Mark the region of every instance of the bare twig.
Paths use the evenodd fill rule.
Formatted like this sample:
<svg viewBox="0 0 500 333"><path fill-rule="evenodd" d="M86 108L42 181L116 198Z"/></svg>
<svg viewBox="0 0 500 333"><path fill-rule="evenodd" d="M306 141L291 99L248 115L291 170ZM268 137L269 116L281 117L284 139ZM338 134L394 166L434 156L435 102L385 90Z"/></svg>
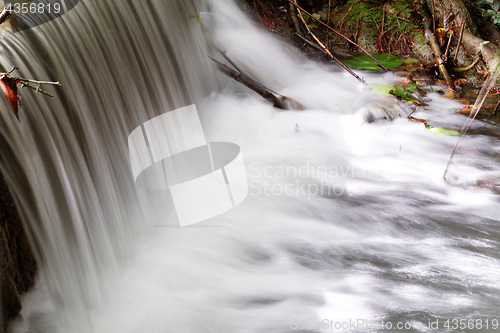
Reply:
<svg viewBox="0 0 500 333"><path fill-rule="evenodd" d="M0 75L3 79L4 76L8 76L9 75L15 70L20 70L20 68L16 66L15 66L8 72L4 73L0 73Z"/></svg>
<svg viewBox="0 0 500 333"><path fill-rule="evenodd" d="M3 7L5 8L0 12L0 24L4 23L10 16L11 13L8 9L7 11L7 7Z"/></svg>
<svg viewBox="0 0 500 333"><path fill-rule="evenodd" d="M456 61L460 48L461 43L462 41L464 30L465 24L465 20L464 22L463 20L462 25L459 38L457 47L456 51L454 55L453 61Z"/></svg>
<svg viewBox="0 0 500 333"><path fill-rule="evenodd" d="M338 32L337 31L321 21L305 10L302 7L295 3L291 0L286 0L288 1L299 9L299 13L301 11L305 13L310 17L336 34L354 45L357 47L366 54L373 60L383 69L386 71L390 71L384 66L368 52L356 43L350 39Z"/></svg>
<svg viewBox="0 0 500 333"><path fill-rule="evenodd" d="M228 57L226 53L228 52L224 51L220 51L220 52L227 61L239 72L242 73L242 70Z"/></svg>
<svg viewBox="0 0 500 333"><path fill-rule="evenodd" d="M500 106L500 100L496 105L494 109L493 110L492 114L495 115Z"/></svg>
<svg viewBox="0 0 500 333"><path fill-rule="evenodd" d="M435 7L434 0L432 0L432 21L433 31L431 32L435 33L436 29L435 22Z"/></svg>
<svg viewBox="0 0 500 333"><path fill-rule="evenodd" d="M21 80L21 88L27 87L32 89L36 91L52 98L55 96L43 90L38 88L38 87L33 86L25 82L22 82Z"/></svg>
<svg viewBox="0 0 500 333"><path fill-rule="evenodd" d="M453 34L453 31L450 37L449 35L449 37L446 49L445 48L444 58L447 59L448 54L450 45L451 43L452 38Z"/></svg>
<svg viewBox="0 0 500 333"><path fill-rule="evenodd" d="M0 79L6 77L6 76L20 83L22 88L26 86L27 87L46 95L52 98L54 98L55 97L51 94L45 91L40 89L40 86L45 84L50 85L61 85L59 82L43 81L29 79L17 77L9 76L14 70L20 70L20 68L16 66L14 66L11 70L5 73L0 73ZM28 83L33 83L37 86L33 86Z"/></svg>
<svg viewBox="0 0 500 333"><path fill-rule="evenodd" d="M397 19L405 21L411 24L415 24L415 23L405 18L401 17L395 15L395 16Z"/></svg>
<svg viewBox="0 0 500 333"><path fill-rule="evenodd" d="M293 3L291 3L289 4L292 21L294 25L295 29L298 34L302 34L302 32L300 30L300 25L297 18L297 11Z"/></svg>
<svg viewBox="0 0 500 333"><path fill-rule="evenodd" d="M331 9L331 0L329 0L328 3L328 12L327 25L328 27L330 23ZM328 29L327 34L327 45L330 41L330 32Z"/></svg>
<svg viewBox="0 0 500 333"><path fill-rule="evenodd" d="M298 14L300 19L305 27L307 31L311 36L326 53L332 58L333 58L333 56L329 50L326 47L312 32L310 28L304 18L301 11L299 10ZM294 0L294 5L297 5L297 0Z"/></svg>
<svg viewBox="0 0 500 333"><path fill-rule="evenodd" d="M353 39L356 41L358 40L359 32L360 29L359 28L360 19L362 15L362 12L361 12L358 17L356 24L355 35Z"/></svg>
<svg viewBox="0 0 500 333"><path fill-rule="evenodd" d="M317 45L308 40L301 35L294 33L294 37L295 36L299 38L304 42L310 46L318 50L323 52L323 53L327 54L324 49L323 49Z"/></svg>
<svg viewBox="0 0 500 333"><path fill-rule="evenodd" d="M306 29L311 36L318 44L329 57L335 61L345 69L359 81L364 84L366 84L366 82L344 64L329 51L326 47L312 32L306 22L300 10L299 11L299 17L303 23L306 28Z"/></svg>

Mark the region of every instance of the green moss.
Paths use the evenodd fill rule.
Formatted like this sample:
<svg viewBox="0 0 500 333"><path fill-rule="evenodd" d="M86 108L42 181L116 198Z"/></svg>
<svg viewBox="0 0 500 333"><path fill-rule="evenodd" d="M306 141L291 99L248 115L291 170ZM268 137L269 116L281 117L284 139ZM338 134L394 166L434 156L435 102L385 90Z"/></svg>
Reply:
<svg viewBox="0 0 500 333"><path fill-rule="evenodd" d="M414 30L411 34L412 37L415 43L417 43L421 45L427 44L427 41L422 33L415 31Z"/></svg>
<svg viewBox="0 0 500 333"><path fill-rule="evenodd" d="M349 0L339 12L340 25L343 31L349 33L354 34L358 28L359 36L370 39L374 39L373 43L376 43L382 23L382 19L384 19L384 31L396 35L406 34L410 39L417 35L421 27L417 24L411 23L407 21L413 21L412 16L415 4L414 0L406 0L390 1L386 3L386 10L384 16L382 8L379 4L372 2L367 2L356 0Z"/></svg>

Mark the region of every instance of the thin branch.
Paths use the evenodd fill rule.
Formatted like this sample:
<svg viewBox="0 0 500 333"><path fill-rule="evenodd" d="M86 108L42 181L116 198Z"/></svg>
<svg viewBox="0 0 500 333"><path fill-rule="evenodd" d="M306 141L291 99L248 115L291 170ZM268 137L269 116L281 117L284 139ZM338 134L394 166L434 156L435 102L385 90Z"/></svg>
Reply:
<svg viewBox="0 0 500 333"><path fill-rule="evenodd" d="M321 48L325 52L332 58L333 56L329 50L326 47L312 32L310 28L304 18L300 9L298 14L300 19L305 27L307 31L311 36L318 44ZM297 0L294 0L294 5L297 5Z"/></svg>
<svg viewBox="0 0 500 333"><path fill-rule="evenodd" d="M242 73L242 70L228 57L226 53L228 52L226 51L219 51L228 62L239 72Z"/></svg>
<svg viewBox="0 0 500 333"><path fill-rule="evenodd" d="M359 81L364 84L366 85L366 82L355 73L332 54L320 40L314 35L309 27L306 22L300 10L299 11L299 17L303 23L306 28L306 29L311 36L318 44L328 56L339 64Z"/></svg>
<svg viewBox="0 0 500 333"><path fill-rule="evenodd" d="M16 66L14 66L11 70L5 73L0 73L0 79L6 77L6 76L21 83L21 88L26 87L30 88L36 91L48 96L52 98L54 98L55 97L51 94L41 89L40 90L40 86L44 84L51 85L56 85L61 86L60 82L44 81L35 80L10 76L9 76L12 72L16 70L20 70L20 68ZM33 83L37 86L33 86L28 83Z"/></svg>
<svg viewBox="0 0 500 333"><path fill-rule="evenodd" d="M328 11L327 26L329 26L331 14L331 0L329 0L328 3L329 3L328 6ZM330 41L330 31L327 31L327 45Z"/></svg>
<svg viewBox="0 0 500 333"><path fill-rule="evenodd" d="M61 86L60 82L42 81L28 79L16 77L12 77L20 81L25 82L33 83L39 85L37 86L44 84L52 85L56 85Z"/></svg>
<svg viewBox="0 0 500 333"><path fill-rule="evenodd" d="M9 75L15 70L20 70L20 68L16 66L15 66L8 72L4 73L0 73L0 75L3 79L4 76L8 76Z"/></svg>
<svg viewBox="0 0 500 333"><path fill-rule="evenodd" d="M500 100L496 105L494 109L493 110L492 114L495 115L497 110L499 109L500 105Z"/></svg>
<svg viewBox="0 0 500 333"><path fill-rule="evenodd" d="M311 18L313 19L327 28L339 36L343 38L351 43L357 47L366 54L373 60L383 69L386 71L390 71L384 66L368 52L356 43L350 39L338 32L337 31L321 21L305 10L302 7L295 3L291 0L286 0L295 6L299 9L299 13L301 11L307 14Z"/></svg>
<svg viewBox="0 0 500 333"><path fill-rule="evenodd" d="M304 42L310 46L318 50L323 52L323 53L327 54L324 49L323 49L317 45L308 40L301 35L294 33L294 37L295 36L299 38Z"/></svg>
<svg viewBox="0 0 500 333"><path fill-rule="evenodd" d="M453 61L456 61L460 48L460 47L462 40L464 31L465 23L466 22L462 22L462 25L460 35L458 42L457 49L454 55Z"/></svg>
<svg viewBox="0 0 500 333"><path fill-rule="evenodd" d="M446 49L445 48L444 58L447 59L448 54L452 38L452 36L449 36L449 37ZM453 31L452 34L453 36Z"/></svg>
<svg viewBox="0 0 500 333"><path fill-rule="evenodd" d="M470 114L461 131L458 139L455 145L447 164L443 177L446 180L447 173L453 158L455 154L459 148L464 138L467 131L468 131L480 110L485 100L491 89L495 83L499 75L498 71L497 73L489 73L488 77L483 86L478 96Z"/></svg>
<svg viewBox="0 0 500 333"><path fill-rule="evenodd" d="M43 90L38 88L38 87L33 86L25 82L21 81L20 80L21 86L21 88L27 87L32 89L36 91L37 92L41 93L52 98L55 96Z"/></svg>
<svg viewBox="0 0 500 333"><path fill-rule="evenodd" d="M7 10L7 7L3 7L5 8L0 12L0 24L4 23L10 16L11 12L12 11Z"/></svg>
<svg viewBox="0 0 500 333"><path fill-rule="evenodd" d="M432 0L432 18L433 28L433 32L434 34L436 30L435 21L435 6L434 1L436 0Z"/></svg>
<svg viewBox="0 0 500 333"><path fill-rule="evenodd" d="M293 3L290 3L289 6L293 24L294 24L295 29L298 34L302 34L302 32L300 30L300 25L297 18L297 11Z"/></svg>

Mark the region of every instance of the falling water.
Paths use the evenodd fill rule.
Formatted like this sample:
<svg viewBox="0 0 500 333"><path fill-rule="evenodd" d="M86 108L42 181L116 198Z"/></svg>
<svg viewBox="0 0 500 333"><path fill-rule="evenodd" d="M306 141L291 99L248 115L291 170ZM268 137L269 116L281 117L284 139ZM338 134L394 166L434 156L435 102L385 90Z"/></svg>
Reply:
<svg viewBox="0 0 500 333"><path fill-rule="evenodd" d="M2 64L5 69L19 65L23 77L53 79L64 83L60 89L51 90L57 97L51 100L40 94L23 91L21 125L7 113L2 113L2 169L15 194L25 221L29 221L29 231L45 279L56 307L67 312L81 312L108 288L99 277L103 271L114 271L120 257L134 250L133 236L141 225L143 210L136 195L128 161L127 137L131 130L148 119L178 107L198 102L213 89L213 74L207 64L199 27L192 23L196 10L193 5L183 1L127 2L96 2L82 3L63 17L42 26L16 34L4 33L2 40ZM75 322L76 327L86 324Z"/></svg>
<svg viewBox="0 0 500 333"><path fill-rule="evenodd" d="M456 138L428 131L401 118L391 123L363 124L359 110L367 104L382 103L388 108L398 108L361 87L357 81L332 67L311 62L295 50L253 25L231 1L83 1L62 17L35 28L18 33L3 32L1 63L5 70L15 65L22 68L22 77L61 81L63 87L47 88L57 97L53 100L31 91L22 91L21 124L8 112L0 112L0 167L14 193L43 273L37 288L24 299L23 318L13 323L12 332L304 332L335 331L320 325L324 320L341 323L361 320L411 323L421 332L429 331L428 323L440 320L440 330L447 319L489 319L490 329L500 302L498 254L498 198L494 193L498 149L490 136L480 135L498 129L493 123L474 123L475 135L465 141L451 171L462 187L451 187L441 177ZM208 140L239 143L245 160L250 191L246 200L232 210L192 228L179 228L171 224L172 205L135 186L129 162L128 135L138 126L160 114L196 103ZM259 97L215 72L207 55L224 59L214 51L222 48L242 69L273 89L306 105L308 110L278 112ZM463 119L453 114L456 104L433 94L431 106L417 115L422 118L432 118L435 123L460 128ZM363 74L369 83L392 83L392 76ZM360 325L344 331L385 331Z"/></svg>

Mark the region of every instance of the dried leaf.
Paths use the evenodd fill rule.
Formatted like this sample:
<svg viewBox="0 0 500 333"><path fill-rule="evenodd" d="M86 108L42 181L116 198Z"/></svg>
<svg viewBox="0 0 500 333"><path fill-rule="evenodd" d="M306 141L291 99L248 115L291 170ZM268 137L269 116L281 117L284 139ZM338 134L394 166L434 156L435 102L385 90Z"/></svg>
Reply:
<svg viewBox="0 0 500 333"><path fill-rule="evenodd" d="M425 125L427 125L427 121L424 119L417 118L409 116L408 118L409 120L417 123L421 123Z"/></svg>
<svg viewBox="0 0 500 333"><path fill-rule="evenodd" d="M440 47L442 47L445 45L445 41L444 37L446 36L445 30L442 28L437 28L436 31L435 36Z"/></svg>
<svg viewBox="0 0 500 333"><path fill-rule="evenodd" d="M19 115L18 108L20 100L18 93L17 85L19 81L15 79L8 76L3 76L0 80L0 85L4 93L5 97L9 103L11 107L14 114L19 122Z"/></svg>

